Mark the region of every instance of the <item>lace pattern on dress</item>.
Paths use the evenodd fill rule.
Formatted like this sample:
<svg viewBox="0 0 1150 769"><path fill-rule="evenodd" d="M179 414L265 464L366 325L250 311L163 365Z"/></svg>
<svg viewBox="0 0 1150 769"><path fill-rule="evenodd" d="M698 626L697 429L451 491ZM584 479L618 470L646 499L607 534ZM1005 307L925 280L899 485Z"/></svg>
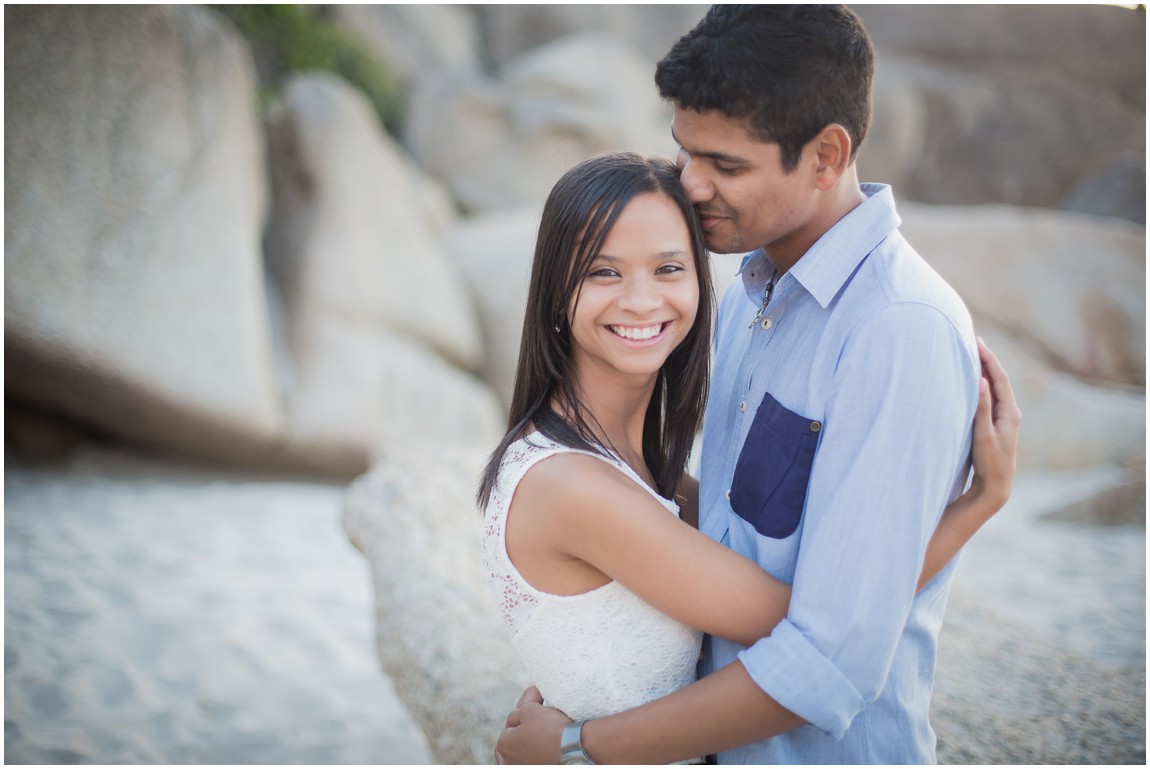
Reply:
<svg viewBox="0 0 1150 769"><path fill-rule="evenodd" d="M627 464L618 459L575 449L556 443L538 432L512 444L503 457L492 494L484 513L483 559L492 593L523 662L548 703L560 708L573 718L586 718L624 710L668 693L693 682L702 634L655 610L616 581L576 596L557 596L537 590L521 576L506 553L506 519L514 492L527 471L541 460L561 452L587 453L615 466L656 498L671 514L678 515L678 505L657 495Z"/></svg>

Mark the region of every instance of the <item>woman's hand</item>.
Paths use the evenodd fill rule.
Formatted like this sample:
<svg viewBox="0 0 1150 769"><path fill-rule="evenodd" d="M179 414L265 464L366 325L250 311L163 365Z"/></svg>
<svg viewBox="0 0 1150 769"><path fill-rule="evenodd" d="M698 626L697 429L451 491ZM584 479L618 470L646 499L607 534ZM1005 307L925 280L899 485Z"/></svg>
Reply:
<svg viewBox="0 0 1150 769"><path fill-rule="evenodd" d="M515 709L507 716L504 729L497 741L494 751L496 764L556 764L559 758L562 730L573 721L560 711L543 705L543 698L537 687L531 685L521 696Z"/></svg>
<svg viewBox="0 0 1150 769"><path fill-rule="evenodd" d="M977 498L988 511L988 518L1004 506L1010 495L1016 471L1016 457L1019 433L1022 416L1007 375L993 353L980 338L978 344L984 378L980 382L979 402L975 418L972 446L972 460L975 474L967 494Z"/></svg>
<svg viewBox="0 0 1150 769"><path fill-rule="evenodd" d="M975 416L972 443L972 460L974 475L970 488L947 507L928 545L918 585L919 590L928 584L989 519L1003 507L1009 498L1016 470L1016 456L1021 414L1005 371L989 348L979 338L978 343L984 377L980 381L979 401Z"/></svg>

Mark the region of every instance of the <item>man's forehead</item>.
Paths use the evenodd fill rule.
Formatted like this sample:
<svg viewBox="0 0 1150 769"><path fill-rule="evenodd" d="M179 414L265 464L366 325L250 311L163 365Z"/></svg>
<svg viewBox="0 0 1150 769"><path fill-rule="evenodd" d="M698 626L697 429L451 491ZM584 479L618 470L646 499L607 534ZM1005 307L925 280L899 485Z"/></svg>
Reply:
<svg viewBox="0 0 1150 769"><path fill-rule="evenodd" d="M693 155L721 159L745 159L746 154L760 151L773 142L764 142L755 135L746 120L729 117L717 111L702 112L675 107L671 127L672 137L678 145Z"/></svg>

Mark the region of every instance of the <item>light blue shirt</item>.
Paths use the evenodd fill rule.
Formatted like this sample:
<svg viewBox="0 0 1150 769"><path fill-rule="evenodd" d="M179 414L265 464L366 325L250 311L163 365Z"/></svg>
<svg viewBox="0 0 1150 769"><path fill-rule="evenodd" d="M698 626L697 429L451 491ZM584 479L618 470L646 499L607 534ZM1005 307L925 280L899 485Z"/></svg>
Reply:
<svg viewBox="0 0 1150 769"><path fill-rule="evenodd" d="M838 222L775 285L769 306L755 319L773 270L762 251L751 253L720 304L715 343L715 362L701 454L701 530L750 558L794 589L788 617L767 637L748 648L711 638L703 672L721 668L738 658L762 690L810 724L769 740L720 754L719 763L934 763L936 742L928 717L939 632L954 564L948 565L920 594L915 591L928 542L946 504L965 488L980 368L970 316L959 297L902 238L891 189L883 185L861 185L867 200Z"/></svg>

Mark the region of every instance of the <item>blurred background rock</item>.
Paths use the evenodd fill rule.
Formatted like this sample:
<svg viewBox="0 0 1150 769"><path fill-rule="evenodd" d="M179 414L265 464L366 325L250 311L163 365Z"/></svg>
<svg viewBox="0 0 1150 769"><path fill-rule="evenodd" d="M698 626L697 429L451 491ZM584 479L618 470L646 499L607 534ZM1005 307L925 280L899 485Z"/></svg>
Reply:
<svg viewBox="0 0 1150 769"><path fill-rule="evenodd" d="M705 12L706 5L309 6L6 6L5 14L5 473L69 474L74 457L98 445L250 475L271 472L350 490L342 506L345 532L371 563L380 660L440 762L487 761L491 734L518 693L522 677L478 575L478 523L469 503L477 466L501 435L514 370L534 234L543 198L562 171L595 152L626 149L673 155L668 111L653 87L654 62ZM1025 415L1019 494L971 547L967 557L999 580L958 579L975 600L959 600L944 632L937 709L943 761L1144 763L1145 523L1145 12L1116 6L866 6L857 7L879 50L874 121L859 158L861 177L894 184L908 239L961 294L1011 375ZM1013 648L1016 682L1058 668L1057 695L1002 696L1008 711L989 721L979 708L1012 685L1000 676L986 690L951 686L986 666L986 655L960 651L1027 603L1058 604L1067 584L1103 580L1077 603L996 633L984 648ZM1118 612L1122 652L1104 653L1065 625L1104 626ZM1045 585L1045 593L1011 592L1003 558ZM13 516L37 516L36 483L17 501L7 493L9 541ZM732 278L735 260L720 256L714 266L720 289ZM41 757L6 728L6 748ZM1043 665L1050 646L1070 661ZM110 755L81 751L82 761L106 762ZM1082 544L1118 536L1111 549Z"/></svg>

